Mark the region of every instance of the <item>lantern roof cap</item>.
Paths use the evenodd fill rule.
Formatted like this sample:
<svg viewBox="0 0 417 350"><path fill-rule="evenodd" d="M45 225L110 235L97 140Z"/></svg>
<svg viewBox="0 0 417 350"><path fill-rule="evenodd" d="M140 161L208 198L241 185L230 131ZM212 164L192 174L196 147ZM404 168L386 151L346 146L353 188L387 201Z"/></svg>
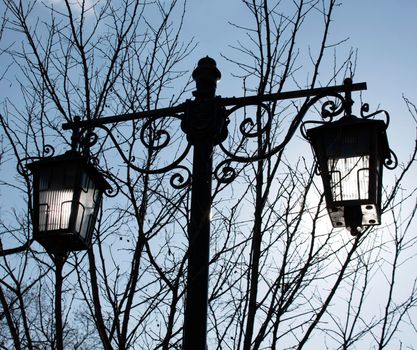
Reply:
<svg viewBox="0 0 417 350"><path fill-rule="evenodd" d="M366 129L369 136L374 135L378 138L379 152L382 158L390 158L390 150L386 133L387 125L383 120L378 120L367 118L359 118L350 114L344 116L338 120L324 123L317 127L306 130L306 134L310 142L314 140L321 139L327 137L334 137L335 133L343 133L344 129L347 132L352 133L356 131L360 132Z"/></svg>
<svg viewBox="0 0 417 350"><path fill-rule="evenodd" d="M357 126L361 125L365 126L368 125L372 125L376 126L385 132L387 128L387 124L382 120L378 120L367 118L360 118L352 114L349 114L342 117L338 120L330 122L327 122L321 125L319 128L337 128L345 126ZM307 130L307 132L314 130L314 129L315 128Z"/></svg>
<svg viewBox="0 0 417 350"><path fill-rule="evenodd" d="M88 158L79 153L80 152L70 150L60 155L42 158L31 163L27 165L28 169L32 172L36 172L43 168L47 168L49 166L56 166L60 164L69 166L71 164L76 167L86 172L96 184L99 187L103 189L110 189L111 187L103 175L88 159Z"/></svg>

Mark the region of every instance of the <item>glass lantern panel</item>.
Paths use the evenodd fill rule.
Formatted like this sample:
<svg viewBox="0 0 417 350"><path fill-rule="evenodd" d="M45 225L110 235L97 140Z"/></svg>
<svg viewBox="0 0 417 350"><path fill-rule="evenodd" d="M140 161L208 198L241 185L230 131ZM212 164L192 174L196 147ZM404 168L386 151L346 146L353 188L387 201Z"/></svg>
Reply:
<svg viewBox="0 0 417 350"><path fill-rule="evenodd" d="M54 182L53 172L46 174L41 174L39 186L39 231L45 231L65 229L69 228L69 223L71 212L71 207L74 191L70 188L65 188L62 183Z"/></svg>
<svg viewBox="0 0 417 350"><path fill-rule="evenodd" d="M332 191L333 201L335 202L355 200L365 200L369 198L369 156L362 156L360 157L336 158L330 158L328 161L328 169L331 176L330 180L330 184Z"/></svg>
<svg viewBox="0 0 417 350"><path fill-rule="evenodd" d="M76 230L83 239L85 239L90 230L91 225L94 224L94 217L95 209L98 199L99 192L96 188L93 182L87 174L83 172L81 182L81 188L79 204L78 213L76 220Z"/></svg>

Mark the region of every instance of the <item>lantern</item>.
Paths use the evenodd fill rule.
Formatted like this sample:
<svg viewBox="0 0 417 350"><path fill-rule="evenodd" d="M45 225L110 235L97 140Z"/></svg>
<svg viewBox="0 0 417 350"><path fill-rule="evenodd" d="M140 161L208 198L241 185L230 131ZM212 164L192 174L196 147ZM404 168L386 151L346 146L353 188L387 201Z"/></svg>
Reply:
<svg viewBox="0 0 417 350"><path fill-rule="evenodd" d="M70 151L62 155L43 159L27 165L33 175L33 236L49 253L60 254L71 251L84 250L90 248L95 223L103 192L109 185L99 171L82 156L78 153Z"/></svg>
<svg viewBox="0 0 417 350"><path fill-rule="evenodd" d="M327 123L315 128L307 130L307 136L311 143L317 160L323 183L327 207L333 227L348 227L353 235L357 234L360 227L380 224L381 220L382 170L384 160L389 158L390 154L386 132L386 125L382 120L360 119L352 115L348 115L335 122Z"/></svg>

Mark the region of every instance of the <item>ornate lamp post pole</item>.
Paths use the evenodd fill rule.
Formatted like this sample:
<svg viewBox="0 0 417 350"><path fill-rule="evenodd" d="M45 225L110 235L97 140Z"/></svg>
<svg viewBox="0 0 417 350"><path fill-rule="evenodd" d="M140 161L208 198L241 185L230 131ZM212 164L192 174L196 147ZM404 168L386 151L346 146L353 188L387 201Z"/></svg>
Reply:
<svg viewBox="0 0 417 350"><path fill-rule="evenodd" d="M396 159L389 147L385 131L389 122L368 119L383 111L367 115L367 104L361 108L362 120L351 115L351 92L366 89L366 83L353 84L348 78L343 85L312 89L292 91L268 95L231 98L215 97L216 85L221 76L214 60L207 57L200 60L192 75L196 83L195 99L174 107L101 118L94 120L77 120L63 125L64 129L73 131L73 150L71 154L38 161L27 167L33 172L35 181L34 192L34 237L50 252L66 253L72 250L86 249L90 246L92 231L101 195L108 185L102 176L88 161L89 149L98 138L92 137L94 128L101 128L109 135L124 162L138 172L156 174L182 167L181 162L193 147L191 211L189 224L188 271L183 334L183 350L206 350L209 261L210 215L212 201L212 175L220 182L229 183L238 175L229 164L236 162L252 162L269 158L282 150L286 142L266 151L248 157L238 156L221 143L227 138L227 127L231 114L241 108L254 105L265 110L267 117L266 125L257 133L249 128L257 123L247 117L241 124L239 129L244 139L257 137L271 126L273 115L265 102L305 98L306 102L293 119L289 139L299 126L305 138L311 142L323 180L324 190L331 219L335 227L350 227L352 234L358 234L362 226L371 226L380 223L380 213L382 174L382 163L391 168L395 167ZM151 149L161 149L168 145L170 135L155 122L164 117L172 117L180 120L182 129L187 137L188 144L184 152L169 165L159 169L143 169L126 158L111 131L106 125L133 120L144 120L140 136L144 146ZM339 100L339 104L329 100L323 103L321 112L323 120L317 128L306 130L306 125L314 122L302 122L310 107L320 100L329 97ZM217 144L227 158L213 170L213 150ZM63 173L55 170L72 162L71 169ZM333 118L343 113L344 117L333 123ZM81 144L91 143L82 153ZM161 135L168 138L161 142ZM218 175L221 169L224 175Z"/></svg>
<svg viewBox="0 0 417 350"><path fill-rule="evenodd" d="M224 139L227 135L226 123L222 107L217 104L215 98L216 85L221 76L220 72L216 67L214 60L206 58L200 61L198 66L193 73L193 78L196 82L195 100L190 104L182 122L182 128L187 135L187 139L193 146L191 213L188 231L189 236L188 259L188 271L186 296L187 300L184 319L183 344L183 349L206 349L208 289L208 278L210 226L210 215L212 200L212 161L214 146Z"/></svg>

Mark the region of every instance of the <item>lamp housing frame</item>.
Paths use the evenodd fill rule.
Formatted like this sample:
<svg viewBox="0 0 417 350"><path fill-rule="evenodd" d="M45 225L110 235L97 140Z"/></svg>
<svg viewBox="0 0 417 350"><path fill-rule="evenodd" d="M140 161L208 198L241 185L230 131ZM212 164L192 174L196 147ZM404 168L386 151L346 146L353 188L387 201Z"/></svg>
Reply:
<svg viewBox="0 0 417 350"><path fill-rule="evenodd" d="M69 151L61 155L41 159L26 165L33 176L33 210L32 214L33 226L33 239L42 245L49 254L61 255L69 252L90 249L95 225L103 194L110 186L100 171L86 157L75 151ZM54 191L63 193L67 189L67 200L57 203L53 201L60 195L54 196L50 194ZM41 203L46 198L52 198L52 202ZM85 204L89 200L92 206L87 210ZM41 191L46 192L43 200ZM64 204L68 204L67 208L63 209ZM67 211L64 216L63 210ZM68 210L70 204L70 212Z"/></svg>
<svg viewBox="0 0 417 350"><path fill-rule="evenodd" d="M322 179L326 205L333 227L351 227L352 233L356 233L358 227L378 225L381 223L381 210L383 166L386 160L390 158L390 150L386 133L387 125L384 121L358 117L349 114L336 121L326 122L319 126L307 130L306 134L312 147L318 166L318 170ZM356 161L355 168L359 162L368 163L368 167L356 169L352 168L350 172L356 171L357 198L350 199L344 198L342 184L343 176L347 182L348 174L341 176L339 171L334 168L338 160L345 160L345 164L349 162L349 158L352 165ZM360 170L366 178L361 185L367 184L366 192L368 196L361 196ZM332 176L337 172L341 180L339 181L340 187L338 193Z"/></svg>

